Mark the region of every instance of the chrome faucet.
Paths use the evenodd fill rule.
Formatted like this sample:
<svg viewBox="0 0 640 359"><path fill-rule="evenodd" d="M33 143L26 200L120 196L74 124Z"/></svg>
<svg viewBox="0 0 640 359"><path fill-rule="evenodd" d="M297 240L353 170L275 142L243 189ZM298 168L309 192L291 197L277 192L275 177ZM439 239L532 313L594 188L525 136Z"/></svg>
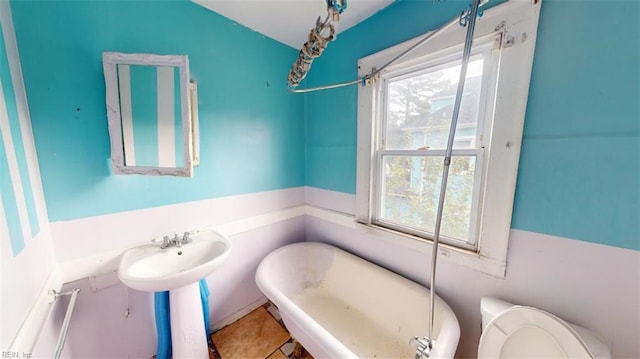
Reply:
<svg viewBox="0 0 640 359"><path fill-rule="evenodd" d="M175 237L171 238L167 235L164 236L162 242L160 246L161 249L165 249L172 246L176 246L177 248L181 248L182 244L186 244L192 242L192 238L190 236L190 232L184 232L182 238L179 238L178 234L174 232L174 236Z"/></svg>
<svg viewBox="0 0 640 359"><path fill-rule="evenodd" d="M185 244L191 243L192 242L192 238L190 236L191 233L187 231L188 232L184 232L181 242Z"/></svg>

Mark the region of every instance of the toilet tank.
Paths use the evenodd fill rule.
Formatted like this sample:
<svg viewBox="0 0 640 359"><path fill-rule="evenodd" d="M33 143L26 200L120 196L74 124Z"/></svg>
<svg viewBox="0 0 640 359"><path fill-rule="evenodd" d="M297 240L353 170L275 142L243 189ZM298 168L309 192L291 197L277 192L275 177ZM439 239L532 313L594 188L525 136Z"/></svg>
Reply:
<svg viewBox="0 0 640 359"><path fill-rule="evenodd" d="M484 331L489 322L498 315L505 311L511 307L515 305L495 298L482 297L480 306L481 311L482 331Z"/></svg>

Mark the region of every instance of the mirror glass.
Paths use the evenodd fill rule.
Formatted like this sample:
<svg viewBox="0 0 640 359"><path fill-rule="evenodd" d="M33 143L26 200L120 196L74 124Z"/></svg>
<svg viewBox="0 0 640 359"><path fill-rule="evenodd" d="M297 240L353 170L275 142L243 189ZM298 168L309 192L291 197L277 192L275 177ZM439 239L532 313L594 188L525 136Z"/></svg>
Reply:
<svg viewBox="0 0 640 359"><path fill-rule="evenodd" d="M197 125L192 115L198 113L193 109L198 100L191 97L196 95L195 84L189 84L188 60L186 56L172 55L128 54L105 52L103 58L107 96L107 106L111 144L113 170L115 174L135 174L192 176Z"/></svg>
<svg viewBox="0 0 640 359"><path fill-rule="evenodd" d="M183 154L184 149L181 130L180 83L179 71L178 67L117 64L119 94L122 128L122 137L124 149L124 166L179 167L184 167Z"/></svg>

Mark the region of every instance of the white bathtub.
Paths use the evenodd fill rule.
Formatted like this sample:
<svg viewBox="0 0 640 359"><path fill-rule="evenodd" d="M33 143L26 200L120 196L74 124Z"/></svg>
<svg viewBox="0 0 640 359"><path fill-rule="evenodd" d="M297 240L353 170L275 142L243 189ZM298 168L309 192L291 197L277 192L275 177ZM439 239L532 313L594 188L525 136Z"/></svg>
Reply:
<svg viewBox="0 0 640 359"><path fill-rule="evenodd" d="M304 242L285 246L276 250L263 259L256 273L256 281L260 289L279 309L285 324L293 336L316 358L415 358L415 345L409 345L410 338L427 336L428 330L429 293L428 289L385 269L330 245L320 243ZM458 343L460 332L458 321L449 306L440 298L436 296L434 333L435 343L430 358L453 358Z"/></svg>

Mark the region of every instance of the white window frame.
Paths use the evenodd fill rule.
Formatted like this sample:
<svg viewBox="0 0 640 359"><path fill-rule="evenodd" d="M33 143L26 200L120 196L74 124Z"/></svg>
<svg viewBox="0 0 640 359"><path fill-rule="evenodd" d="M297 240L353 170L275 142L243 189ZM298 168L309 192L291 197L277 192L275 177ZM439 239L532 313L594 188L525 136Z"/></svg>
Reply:
<svg viewBox="0 0 640 359"><path fill-rule="evenodd" d="M462 47L455 46L420 58L417 65L402 63L390 66L388 71L381 75L377 95L379 99L376 114L379 118L374 129L374 163L372 173L373 179L371 192L371 224L424 238L433 239L425 231L414 229L382 219L380 211L383 206L383 183L382 158L386 156L444 157L446 149L410 150L389 150L384 148L384 129L387 125L387 113L385 105L387 99L388 81L417 76L421 73L436 71L443 68L451 62L462 59ZM468 244L448 237L442 232L440 238L443 243L448 243L454 246L467 249L476 250L477 246L479 209L482 205L481 191L483 182L483 175L486 171L484 166L485 144L490 137L491 121L486 120L492 117L493 109L493 95L499 62L499 47L494 45L496 35L482 39L477 39L471 53L471 57L482 55L484 59L481 88L478 109L477 129L475 141L477 144L475 148L453 148L452 157L462 156L475 158L474 186L472 196L472 205L469 229L472 244Z"/></svg>
<svg viewBox="0 0 640 359"><path fill-rule="evenodd" d="M476 227L477 238L475 248L463 248L442 242L439 254L455 262L498 277L505 276L507 251L520 150L541 1L537 0L512 0L485 11L476 24L474 39L474 45L488 38L493 42L493 51L497 53L492 64L497 72L488 83L483 79L483 86L489 86L489 96L480 107L487 117L486 126L482 130L483 153L477 157L481 162L476 170L484 166L479 194L480 213ZM425 67L425 62L446 58L462 50L466 29L455 25L382 72L380 80L371 85L358 87L358 129L356 207L356 220L367 233L422 252L431 253L432 241L412 234L374 224L377 204L373 194L376 189L376 161L380 161L379 137L382 118L378 104L381 100L380 84L385 78L401 72ZM421 36L358 60L359 76L363 76L378 68L420 40Z"/></svg>

